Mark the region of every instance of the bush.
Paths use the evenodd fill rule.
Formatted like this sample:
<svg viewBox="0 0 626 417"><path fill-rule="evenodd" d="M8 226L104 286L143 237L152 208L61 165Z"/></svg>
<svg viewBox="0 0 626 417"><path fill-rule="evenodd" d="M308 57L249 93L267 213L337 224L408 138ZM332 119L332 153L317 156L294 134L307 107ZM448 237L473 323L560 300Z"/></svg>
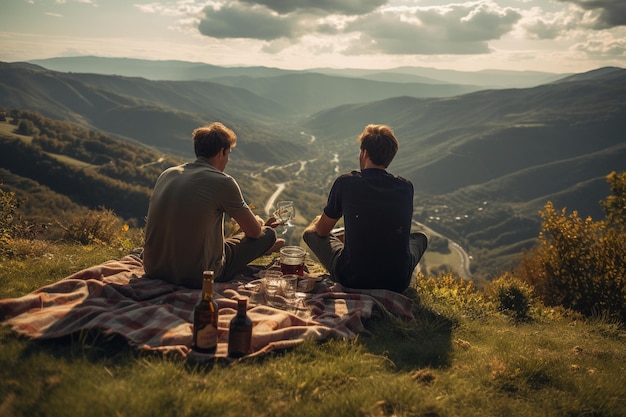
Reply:
<svg viewBox="0 0 626 417"><path fill-rule="evenodd" d="M617 230L624 231L626 230L626 172L619 173L613 172L606 177L612 192L612 195L608 196L605 200L600 202L601 205L605 213L606 219L609 225Z"/></svg>
<svg viewBox="0 0 626 417"><path fill-rule="evenodd" d="M532 300L533 288L525 282L509 273L506 273L488 284L485 289L485 293L488 299L496 305L498 310L510 315L517 321L527 321L531 318L530 313L532 305Z"/></svg>
<svg viewBox="0 0 626 417"><path fill-rule="evenodd" d="M589 317L595 314L602 313L626 323L626 231L612 227L605 221L594 222L591 218L581 219L575 211L568 216L565 209L560 211L555 210L551 203L547 203L544 210L541 214L543 221L539 237L540 245L523 255L518 275L535 288L535 293L547 306L563 306Z"/></svg>
<svg viewBox="0 0 626 417"><path fill-rule="evenodd" d="M123 222L121 218L117 217L112 210L101 208L97 210L89 210L85 215L75 215L70 218L67 225L59 223L64 231L63 241L74 243L78 243L84 245L94 244L105 245L118 245L127 249L131 249L135 246L141 246L143 237L140 230L131 230L128 225Z"/></svg>
<svg viewBox="0 0 626 417"><path fill-rule="evenodd" d="M41 241L36 240L37 236L44 232L48 225L24 219L18 212L21 203L16 197L14 192L8 192L0 189L0 259L7 258L12 258L38 254L43 245Z"/></svg>
<svg viewBox="0 0 626 417"><path fill-rule="evenodd" d="M13 236L13 225L17 216L16 212L18 207L18 203L13 192L6 192L0 189L0 256L5 257L9 254L10 246Z"/></svg>
<svg viewBox="0 0 626 417"><path fill-rule="evenodd" d="M30 239L16 238L11 241L10 250L10 258L15 259L40 258L58 252L55 246L50 241L35 239Z"/></svg>

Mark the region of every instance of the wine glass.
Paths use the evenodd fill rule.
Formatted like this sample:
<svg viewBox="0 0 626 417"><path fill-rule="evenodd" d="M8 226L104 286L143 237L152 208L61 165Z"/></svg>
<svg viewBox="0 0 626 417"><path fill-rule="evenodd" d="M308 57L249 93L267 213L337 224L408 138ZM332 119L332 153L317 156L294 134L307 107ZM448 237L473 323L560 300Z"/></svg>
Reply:
<svg viewBox="0 0 626 417"><path fill-rule="evenodd" d="M292 226L291 222L295 217L295 207L293 201L278 201L276 204L276 209L273 214L273 215L279 223L283 223L283 228L282 235L286 234L288 228Z"/></svg>

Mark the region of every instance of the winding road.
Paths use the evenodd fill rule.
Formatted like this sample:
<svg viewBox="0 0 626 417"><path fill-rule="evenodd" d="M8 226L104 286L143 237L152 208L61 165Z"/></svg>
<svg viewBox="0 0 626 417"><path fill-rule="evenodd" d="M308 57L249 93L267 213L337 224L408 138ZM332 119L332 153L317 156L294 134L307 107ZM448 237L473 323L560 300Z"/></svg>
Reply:
<svg viewBox="0 0 626 417"><path fill-rule="evenodd" d="M265 213L268 217L272 215L275 202L281 193L282 193L286 186L286 183L278 183L280 184L276 184L277 188L274 193L270 196L264 208Z"/></svg>
<svg viewBox="0 0 626 417"><path fill-rule="evenodd" d="M470 269L470 262L471 258L463 248L457 243L450 240L450 239L427 226L414 220L412 223L422 229L427 235L431 236L435 235L444 239L447 239L449 243L448 246L450 250L455 252L459 258L458 273L465 279L471 279L472 275Z"/></svg>

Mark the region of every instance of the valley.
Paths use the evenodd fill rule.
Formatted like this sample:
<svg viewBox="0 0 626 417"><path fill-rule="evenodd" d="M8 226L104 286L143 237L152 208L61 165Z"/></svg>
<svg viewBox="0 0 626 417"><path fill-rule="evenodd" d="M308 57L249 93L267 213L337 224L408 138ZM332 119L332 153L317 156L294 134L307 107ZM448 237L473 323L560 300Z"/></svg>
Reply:
<svg viewBox="0 0 626 417"><path fill-rule="evenodd" d="M303 160L288 162L279 166L270 166L260 172L243 174L255 178L259 178L268 173L281 171L285 174L286 182L275 183L276 189L269 196L263 207L263 219L271 216L277 201L287 199L293 199L292 195L298 195L292 190L299 189L306 189L313 179L328 185L327 187L319 190L311 189L311 193L318 192L317 205L312 212L307 206L302 206L298 198L294 199L297 216L294 227L289 229L286 235L280 236L287 240L287 244L306 245L300 239L300 235L312 218L321 213L325 203L330 186L339 173L340 162L338 154L333 151L328 151L317 158L310 160ZM431 273L435 275L443 271L452 271L459 276L469 280L472 276L470 269L470 257L460 245L432 228L414 219L414 231L423 231L429 236L435 236L448 242L446 249L441 251L428 250L416 270L427 274ZM343 165L352 165L352 169L358 168L358 161L356 157L351 162L346 161ZM289 187L292 194L288 194L285 198L285 191ZM311 140L308 144L313 145L315 140Z"/></svg>
<svg viewBox="0 0 626 417"><path fill-rule="evenodd" d="M410 68L390 74L287 72L264 68L191 68L175 62L160 74L196 71L194 80L171 80L53 71L36 65L0 63L0 107L9 113L19 109L37 113L19 115L34 120L38 137L21 137L21 146L8 140L3 143L2 169L8 170L6 187L27 194L39 184L83 207L94 208L104 204L141 227L149 193L159 173L168 166L194 158L189 136L194 128L218 119L235 130L239 139L227 171L238 179L247 201L266 217L277 198L297 201L297 215L288 237L297 245L301 229L323 209L333 178L358 167L356 137L367 123L390 124L400 141L400 150L389 171L409 179L415 185L414 220L449 240L448 253L429 253L424 260L429 270L454 269L460 275L489 279L515 266L521 252L536 245L541 220L539 213L547 202L598 220L604 215L598 202L608 195L607 174L626 170L626 69L608 67L570 76L532 74L522 87L504 83L495 89L484 85L452 84L442 80L429 84L423 77L410 80ZM6 130L2 137L17 137ZM145 68L161 64L143 62Z"/></svg>

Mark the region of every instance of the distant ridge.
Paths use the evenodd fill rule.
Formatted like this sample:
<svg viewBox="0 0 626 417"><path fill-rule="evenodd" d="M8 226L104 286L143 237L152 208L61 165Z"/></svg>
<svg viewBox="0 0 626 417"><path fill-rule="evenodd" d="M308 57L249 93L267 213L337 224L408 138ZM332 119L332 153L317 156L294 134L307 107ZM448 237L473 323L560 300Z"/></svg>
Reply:
<svg viewBox="0 0 626 417"><path fill-rule="evenodd" d="M191 62L176 60L148 60L129 58L115 58L92 56L80 56L76 57L62 57L34 60L30 60L29 62L54 71L88 73L108 75L118 75L134 77L141 77L153 80L190 81L207 80L218 77L238 75L273 76L294 72L293 71L264 67L224 67L198 62Z"/></svg>
<svg viewBox="0 0 626 417"><path fill-rule="evenodd" d="M619 67L605 67L579 74L575 74L561 79L555 82L570 82L592 80L606 79L605 80L619 79L623 77L624 69Z"/></svg>
<svg viewBox="0 0 626 417"><path fill-rule="evenodd" d="M256 66L217 66L206 63L171 60L147 60L128 58L115 58L92 56L79 56L75 57L60 57L27 61L52 70L63 72L78 72L142 77L154 80L172 80L176 81L207 80L220 77L246 77L261 78L292 74L313 73L352 78L359 78L391 82L435 84L455 84L483 88L529 87L547 83L563 78L572 74L558 74L546 72L498 70L463 71L407 66L382 70L378 69L353 69L313 68L305 70L293 70Z"/></svg>

